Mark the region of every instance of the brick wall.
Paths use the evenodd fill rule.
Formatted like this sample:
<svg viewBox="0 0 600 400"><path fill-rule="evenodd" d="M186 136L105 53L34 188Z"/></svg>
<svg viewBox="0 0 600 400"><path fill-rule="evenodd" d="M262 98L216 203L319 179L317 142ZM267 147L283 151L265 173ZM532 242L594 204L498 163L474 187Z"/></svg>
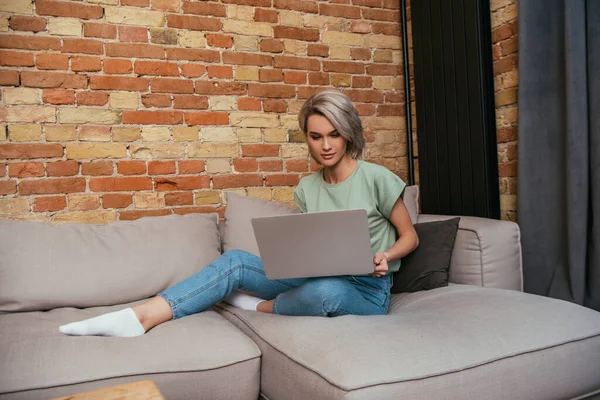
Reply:
<svg viewBox="0 0 600 400"><path fill-rule="evenodd" d="M516 221L517 151L517 99L518 77L518 26L517 15L518 9L517 0L491 0L491 11L494 76L498 149L501 211L502 219Z"/></svg>
<svg viewBox="0 0 600 400"><path fill-rule="evenodd" d="M306 0L223 0L215 2L170 0L102 0L77 1L13 0L0 1L0 218L31 219L58 222L73 221L104 222L175 213L224 211L224 190L290 204L295 183L311 169L296 117L302 102L318 89L329 87L340 88L353 99L366 125L367 159L384 165L406 179L406 146L404 134L401 52L398 0L352 0L318 1Z"/></svg>

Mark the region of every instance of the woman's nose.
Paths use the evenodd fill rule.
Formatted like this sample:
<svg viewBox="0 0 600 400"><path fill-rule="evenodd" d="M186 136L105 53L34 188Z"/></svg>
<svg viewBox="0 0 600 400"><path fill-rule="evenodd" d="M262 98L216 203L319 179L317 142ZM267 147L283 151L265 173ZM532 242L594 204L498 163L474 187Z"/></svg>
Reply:
<svg viewBox="0 0 600 400"><path fill-rule="evenodd" d="M329 150L330 148L330 146L327 138L325 138L323 142L323 149L325 150Z"/></svg>

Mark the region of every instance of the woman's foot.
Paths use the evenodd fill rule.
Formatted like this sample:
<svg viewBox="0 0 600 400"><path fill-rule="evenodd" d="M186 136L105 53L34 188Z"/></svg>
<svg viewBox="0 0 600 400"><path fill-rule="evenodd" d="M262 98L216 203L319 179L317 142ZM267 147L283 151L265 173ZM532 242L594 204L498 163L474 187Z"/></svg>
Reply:
<svg viewBox="0 0 600 400"><path fill-rule="evenodd" d="M101 315L100 316L60 326L59 329L63 334L81 336L102 336L125 337L133 337L143 335L146 331L140 322L136 314L131 307L122 310Z"/></svg>

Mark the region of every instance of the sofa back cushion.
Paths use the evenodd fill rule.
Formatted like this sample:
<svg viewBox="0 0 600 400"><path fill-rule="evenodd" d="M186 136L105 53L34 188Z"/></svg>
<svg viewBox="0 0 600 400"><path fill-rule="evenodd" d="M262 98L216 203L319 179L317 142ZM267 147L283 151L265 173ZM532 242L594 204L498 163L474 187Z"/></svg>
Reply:
<svg viewBox="0 0 600 400"><path fill-rule="evenodd" d="M37 222L0 220L0 312L45 310L61 307L88 307L121 304L150 297L198 271L220 255L220 240L217 226L218 214L190 214L183 216L146 217L135 221L119 221L104 225L66 224L62 225L50 225Z"/></svg>

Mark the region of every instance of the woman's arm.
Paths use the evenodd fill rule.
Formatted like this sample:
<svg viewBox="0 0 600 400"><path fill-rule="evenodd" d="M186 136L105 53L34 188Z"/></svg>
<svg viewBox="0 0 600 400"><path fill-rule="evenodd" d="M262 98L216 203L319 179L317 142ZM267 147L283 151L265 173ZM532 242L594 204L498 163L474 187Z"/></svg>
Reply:
<svg viewBox="0 0 600 400"><path fill-rule="evenodd" d="M393 207L389 219L392 224L395 228L399 237L397 241L387 250L383 252L379 252L374 255L375 270L372 276L384 276L388 270L388 262L402 258L417 248L419 241L418 237L411 220L407 209L401 197L400 196Z"/></svg>

